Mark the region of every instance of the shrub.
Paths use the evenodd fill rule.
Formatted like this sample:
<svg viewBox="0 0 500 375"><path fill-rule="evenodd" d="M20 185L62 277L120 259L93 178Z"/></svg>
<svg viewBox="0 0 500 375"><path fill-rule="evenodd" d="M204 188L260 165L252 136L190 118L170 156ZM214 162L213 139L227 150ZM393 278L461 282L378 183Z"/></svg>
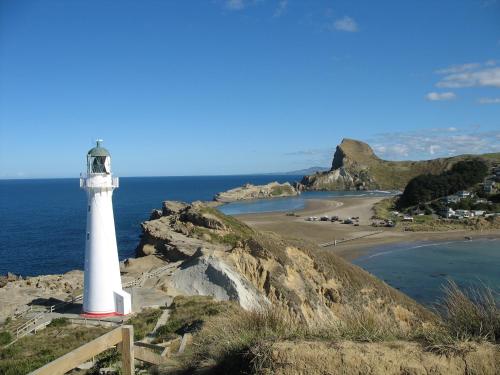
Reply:
<svg viewBox="0 0 500 375"><path fill-rule="evenodd" d="M63 327L68 325L69 324L69 320L67 318L63 317L59 318L56 318L51 321L48 326L53 327Z"/></svg>

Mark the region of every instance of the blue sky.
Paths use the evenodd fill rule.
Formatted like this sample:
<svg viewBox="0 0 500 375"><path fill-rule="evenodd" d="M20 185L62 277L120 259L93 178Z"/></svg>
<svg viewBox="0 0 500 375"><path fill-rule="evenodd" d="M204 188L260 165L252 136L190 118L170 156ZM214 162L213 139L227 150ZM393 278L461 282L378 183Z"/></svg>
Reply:
<svg viewBox="0 0 500 375"><path fill-rule="evenodd" d="M103 138L113 157L114 173L123 176L235 174L294 170L315 165L329 165L335 147L345 136L370 142L379 156L389 159L425 159L455 154L500 151L500 1L488 0L452 1L328 1L214 0L210 1L6 0L0 1L0 178L75 177L84 167L85 154L95 138Z"/></svg>

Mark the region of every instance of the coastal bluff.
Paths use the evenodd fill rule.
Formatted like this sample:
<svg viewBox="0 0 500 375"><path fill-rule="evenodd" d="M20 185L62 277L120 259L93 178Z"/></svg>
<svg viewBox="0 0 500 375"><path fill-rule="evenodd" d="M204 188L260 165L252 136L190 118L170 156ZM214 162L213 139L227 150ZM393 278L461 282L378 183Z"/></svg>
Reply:
<svg viewBox="0 0 500 375"><path fill-rule="evenodd" d="M424 174L439 174L450 169L456 162L475 159L481 159L489 165L494 162L500 162L500 153L476 155L461 155L452 157L418 161L389 161L379 158L368 144L361 141L345 138L336 148L330 170L305 176L300 183L302 190L374 190L378 189L391 190L402 190L412 178Z"/></svg>
<svg viewBox="0 0 500 375"><path fill-rule="evenodd" d="M248 183L243 186L228 190L224 192L221 192L215 195L214 200L221 203L227 203L244 200L284 197L300 195L300 192L293 186L287 182L281 184L277 182L272 182L265 185L253 185Z"/></svg>

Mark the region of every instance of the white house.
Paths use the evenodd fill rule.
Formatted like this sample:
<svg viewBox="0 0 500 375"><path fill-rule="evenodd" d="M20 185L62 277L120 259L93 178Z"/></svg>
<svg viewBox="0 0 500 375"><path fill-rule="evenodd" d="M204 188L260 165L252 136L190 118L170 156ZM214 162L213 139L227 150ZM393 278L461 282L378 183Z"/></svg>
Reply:
<svg viewBox="0 0 500 375"><path fill-rule="evenodd" d="M467 198L471 196L471 193L468 191L460 191L455 194L461 199Z"/></svg>
<svg viewBox="0 0 500 375"><path fill-rule="evenodd" d="M460 197L456 195L451 195L443 198L443 202L447 204L454 203L456 203L460 201Z"/></svg>
<svg viewBox="0 0 500 375"><path fill-rule="evenodd" d="M445 208L444 208L439 211L439 215L445 218L449 218L454 217L456 213L455 212L454 210L448 207L447 207Z"/></svg>
<svg viewBox="0 0 500 375"><path fill-rule="evenodd" d="M468 210L458 209L456 210L455 211L455 215L459 217L468 218L475 216Z"/></svg>
<svg viewBox="0 0 500 375"><path fill-rule="evenodd" d="M472 211L471 211L475 217L482 216L486 213L485 212L484 210L474 210Z"/></svg>

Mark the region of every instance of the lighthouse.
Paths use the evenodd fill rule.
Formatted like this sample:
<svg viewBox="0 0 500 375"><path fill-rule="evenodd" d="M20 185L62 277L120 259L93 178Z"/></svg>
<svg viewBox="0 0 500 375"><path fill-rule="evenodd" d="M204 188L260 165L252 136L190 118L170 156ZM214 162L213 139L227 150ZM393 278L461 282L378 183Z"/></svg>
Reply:
<svg viewBox="0 0 500 375"><path fill-rule="evenodd" d="M95 147L87 152L87 173L80 176L80 187L86 191L88 200L87 209L86 241L85 252L84 277L83 315L87 317L100 317L118 315L128 315L131 311L131 296L122 289L114 220L112 200L113 190L119 186L118 177L113 177L111 173L111 157L109 152L101 146L102 140L97 140Z"/></svg>

